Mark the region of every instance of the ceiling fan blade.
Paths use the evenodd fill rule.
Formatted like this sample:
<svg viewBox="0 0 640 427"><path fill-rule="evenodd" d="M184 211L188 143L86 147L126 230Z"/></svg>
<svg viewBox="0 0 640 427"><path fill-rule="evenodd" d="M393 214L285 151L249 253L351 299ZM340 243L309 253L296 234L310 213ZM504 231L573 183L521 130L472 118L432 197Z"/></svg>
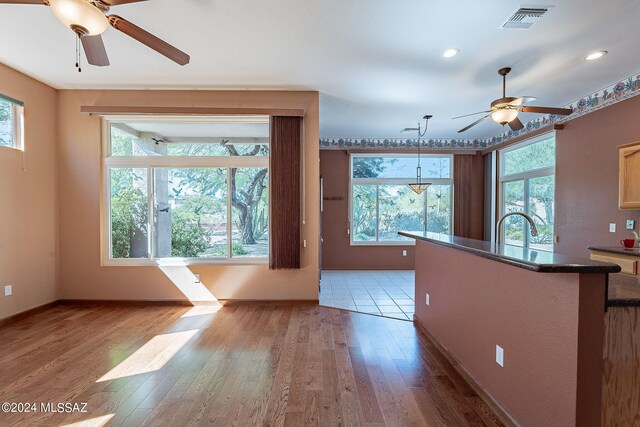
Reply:
<svg viewBox="0 0 640 427"><path fill-rule="evenodd" d="M525 103L533 101L537 99L536 97L527 96L523 96L518 98L513 101L512 101L507 104L514 106L519 106L525 104Z"/></svg>
<svg viewBox="0 0 640 427"><path fill-rule="evenodd" d="M109 59L102 39L101 35L89 36L85 35L81 36L81 40L88 63L92 65L99 66L106 66L110 65Z"/></svg>
<svg viewBox="0 0 640 427"><path fill-rule="evenodd" d="M573 113L572 109L562 108L545 107L529 106L524 106L520 108L520 111L528 113L554 114L555 115L569 115Z"/></svg>
<svg viewBox="0 0 640 427"><path fill-rule="evenodd" d="M516 118L509 122L508 123L509 127L514 131L518 131L524 128L524 126L520 119L517 116Z"/></svg>
<svg viewBox="0 0 640 427"><path fill-rule="evenodd" d="M491 112L493 111L491 110L486 110L488 111L483 111L469 114L455 117L451 119L455 119L467 117L475 115L480 114Z"/></svg>
<svg viewBox="0 0 640 427"><path fill-rule="evenodd" d="M168 58L181 65L185 65L189 63L190 59L189 55L185 53L164 41L130 22L116 15L109 15L108 18L112 27L135 39L145 45L155 50Z"/></svg>
<svg viewBox="0 0 640 427"><path fill-rule="evenodd" d="M491 114L490 114L488 115L487 115L478 120L467 126L458 131L458 133L460 133L464 132L474 126L478 124L487 118L491 116Z"/></svg>
<svg viewBox="0 0 640 427"><path fill-rule="evenodd" d="M25 4L42 5L46 5L46 3L42 0L0 0L0 4Z"/></svg>
<svg viewBox="0 0 640 427"><path fill-rule="evenodd" d="M103 3L109 6L115 6L125 4L147 1L148 0L99 0Z"/></svg>

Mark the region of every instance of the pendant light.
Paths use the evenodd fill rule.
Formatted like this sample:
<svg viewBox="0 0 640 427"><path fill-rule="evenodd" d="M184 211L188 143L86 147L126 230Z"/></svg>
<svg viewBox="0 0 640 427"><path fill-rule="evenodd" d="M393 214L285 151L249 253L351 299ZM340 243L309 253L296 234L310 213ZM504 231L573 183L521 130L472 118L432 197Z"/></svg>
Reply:
<svg viewBox="0 0 640 427"><path fill-rule="evenodd" d="M428 127L428 122L432 117L432 115L426 115L422 118L425 119L425 129L423 133L421 130L421 125L419 122L417 128L406 128L401 132L417 131L418 139L417 137L418 151L418 155L416 171L416 182L408 184L409 188L417 194L423 193L432 183L424 182L422 180L420 161L421 151L421 137L425 135Z"/></svg>

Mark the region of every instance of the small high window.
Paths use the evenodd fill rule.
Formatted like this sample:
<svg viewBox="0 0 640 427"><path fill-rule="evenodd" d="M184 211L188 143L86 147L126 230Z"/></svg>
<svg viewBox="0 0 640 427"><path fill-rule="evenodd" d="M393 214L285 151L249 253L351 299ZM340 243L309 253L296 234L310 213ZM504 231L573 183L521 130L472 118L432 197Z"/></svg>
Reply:
<svg viewBox="0 0 640 427"><path fill-rule="evenodd" d="M22 102L0 94L0 147L5 147L19 149L23 149L23 128L24 108Z"/></svg>

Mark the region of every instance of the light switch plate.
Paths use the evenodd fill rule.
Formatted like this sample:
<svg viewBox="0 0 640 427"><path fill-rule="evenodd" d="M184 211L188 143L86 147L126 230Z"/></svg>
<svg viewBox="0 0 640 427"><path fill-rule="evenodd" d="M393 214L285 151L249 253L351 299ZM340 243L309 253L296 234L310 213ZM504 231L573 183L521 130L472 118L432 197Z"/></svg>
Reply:
<svg viewBox="0 0 640 427"><path fill-rule="evenodd" d="M502 367L504 367L504 349L498 345L496 345L496 363Z"/></svg>
<svg viewBox="0 0 640 427"><path fill-rule="evenodd" d="M635 226L635 220L630 219L626 221L626 229L629 230L634 230Z"/></svg>
<svg viewBox="0 0 640 427"><path fill-rule="evenodd" d="M610 223L609 226L609 232L614 233L616 232L616 224L614 223Z"/></svg>
<svg viewBox="0 0 640 427"><path fill-rule="evenodd" d="M426 292L425 302L427 306L430 305L430 295L427 293Z"/></svg>
<svg viewBox="0 0 640 427"><path fill-rule="evenodd" d="M6 285L4 288L4 296L7 297L11 296L12 294L12 285Z"/></svg>

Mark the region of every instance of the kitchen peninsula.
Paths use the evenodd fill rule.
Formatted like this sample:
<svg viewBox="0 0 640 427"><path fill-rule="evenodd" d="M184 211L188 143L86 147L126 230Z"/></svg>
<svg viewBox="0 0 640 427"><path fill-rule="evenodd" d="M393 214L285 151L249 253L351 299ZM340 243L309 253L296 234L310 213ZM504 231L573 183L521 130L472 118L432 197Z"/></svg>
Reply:
<svg viewBox="0 0 640 427"><path fill-rule="evenodd" d="M416 267L415 323L457 364L461 372L485 394L505 416L515 423L523 425L600 425L602 410L602 381L608 275L621 271L617 265L541 251L433 233L399 232L404 236L416 239L415 263Z"/></svg>

